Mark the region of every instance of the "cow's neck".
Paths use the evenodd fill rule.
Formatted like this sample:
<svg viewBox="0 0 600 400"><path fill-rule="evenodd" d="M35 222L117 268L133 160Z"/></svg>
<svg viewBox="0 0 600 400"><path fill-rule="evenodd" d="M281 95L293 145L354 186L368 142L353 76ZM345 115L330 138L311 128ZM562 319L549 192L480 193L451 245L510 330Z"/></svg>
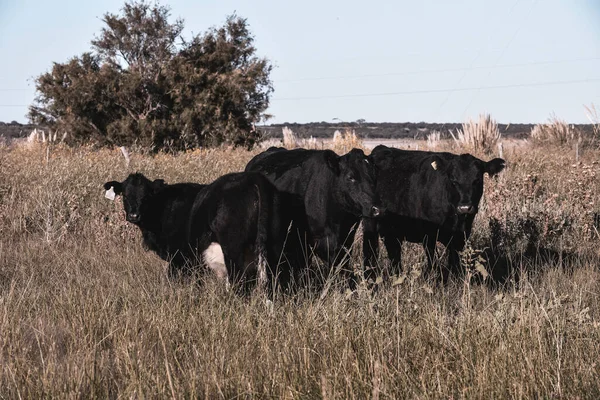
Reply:
<svg viewBox="0 0 600 400"><path fill-rule="evenodd" d="M305 206L311 232L316 238L323 238L330 237L330 241L347 236L349 232L344 222L353 217L353 215L343 210L342 205L344 201L336 196L337 190L334 179L330 179L327 184L315 185L310 185L305 196Z"/></svg>

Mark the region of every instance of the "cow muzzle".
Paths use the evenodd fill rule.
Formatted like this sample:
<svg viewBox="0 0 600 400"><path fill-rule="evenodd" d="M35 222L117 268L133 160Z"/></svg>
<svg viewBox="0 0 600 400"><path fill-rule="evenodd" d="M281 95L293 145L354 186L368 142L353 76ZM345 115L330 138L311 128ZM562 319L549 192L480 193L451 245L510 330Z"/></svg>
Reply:
<svg viewBox="0 0 600 400"><path fill-rule="evenodd" d="M128 222L135 223L139 223L140 221L140 215L136 213L130 213L132 214L127 214L126 219Z"/></svg>
<svg viewBox="0 0 600 400"><path fill-rule="evenodd" d="M457 213L460 214L474 214L475 212L475 207L472 205L459 205L457 208Z"/></svg>

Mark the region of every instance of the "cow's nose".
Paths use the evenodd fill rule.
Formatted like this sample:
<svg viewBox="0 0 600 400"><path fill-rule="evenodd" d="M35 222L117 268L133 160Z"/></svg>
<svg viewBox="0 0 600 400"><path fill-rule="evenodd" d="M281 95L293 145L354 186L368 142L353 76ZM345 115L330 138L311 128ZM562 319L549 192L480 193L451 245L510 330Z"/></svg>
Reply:
<svg viewBox="0 0 600 400"><path fill-rule="evenodd" d="M381 211L379 207L373 206L371 210L371 216L376 217L380 215L381 213Z"/></svg>
<svg viewBox="0 0 600 400"><path fill-rule="evenodd" d="M469 214L473 212L474 208L472 205L461 205L457 207L457 210L459 214Z"/></svg>
<svg viewBox="0 0 600 400"><path fill-rule="evenodd" d="M139 222L140 216L139 218L139 214L135 213L132 213L128 215L128 220L131 222Z"/></svg>

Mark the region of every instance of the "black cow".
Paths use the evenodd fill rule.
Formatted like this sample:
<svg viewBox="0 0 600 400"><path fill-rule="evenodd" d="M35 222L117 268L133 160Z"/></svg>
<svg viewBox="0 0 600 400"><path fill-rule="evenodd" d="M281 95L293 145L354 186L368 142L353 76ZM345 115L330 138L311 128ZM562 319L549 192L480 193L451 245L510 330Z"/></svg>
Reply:
<svg viewBox="0 0 600 400"><path fill-rule="evenodd" d="M187 225L192 207L197 195L206 185L191 183L166 184L163 179L150 180L140 173L135 173L128 176L123 182L112 181L104 183L104 188L109 191L112 187L115 194L123 196L123 203L127 220L140 228L142 233L144 246L157 253L160 258L169 262L169 276L173 276L190 263L191 256L187 240Z"/></svg>
<svg viewBox="0 0 600 400"><path fill-rule="evenodd" d="M466 239L470 236L473 222L483 193L483 184L484 172L493 177L505 168L505 160L498 158L485 162L469 154L456 155L444 152L411 151L395 149L380 145L375 148L370 155L377 169L377 191L387 215L378 219L367 218L363 220L364 234L363 248L367 272L370 278L375 271L371 268L377 255L378 249L378 236L382 237L392 264L391 274L395 274L401 272L401 245L404 240L416 243L422 243L427 254L428 268L427 273L431 273L436 240L447 246L449 259L448 268L442 268L442 280L446 283L449 272L458 273L460 269L460 260L458 252L464 249Z"/></svg>
<svg viewBox="0 0 600 400"><path fill-rule="evenodd" d="M265 175L280 191L297 196L303 204L306 216L305 224L307 240L318 256L332 266L337 262L343 262L342 269L348 274L346 267L349 261L343 248L352 244L356 228L360 221L361 216L375 216L379 214L375 193L375 172L372 164L362 150L354 149L344 156L339 156L331 150L314 150L298 149L290 150L272 147L252 159L246 166L246 171L257 171Z"/></svg>
<svg viewBox="0 0 600 400"><path fill-rule="evenodd" d="M290 284L291 268L286 261L286 251L293 251L291 242L286 245L286 233L291 224L295 214L294 201L284 194L279 192L271 182L261 174L252 172L242 172L224 175L198 193L191 211L188 227L189 244L195 253L203 253L211 243L217 243L221 246L230 282L242 282L247 290L249 283L257 280L261 283L271 284L277 281L285 288Z"/></svg>

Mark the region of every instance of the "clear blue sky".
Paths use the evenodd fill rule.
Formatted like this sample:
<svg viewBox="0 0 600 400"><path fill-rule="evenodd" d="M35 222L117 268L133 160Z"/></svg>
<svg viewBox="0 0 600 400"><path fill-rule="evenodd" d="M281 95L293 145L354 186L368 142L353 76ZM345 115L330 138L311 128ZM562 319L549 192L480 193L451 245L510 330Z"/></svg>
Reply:
<svg viewBox="0 0 600 400"><path fill-rule="evenodd" d="M182 17L186 24L186 35L205 31L208 27L221 24L232 11L248 19L260 55L268 57L276 65L272 75L275 89L269 111L276 116L271 122L299 122L365 119L376 122L459 122L487 111L500 122L543 122L552 114L574 123L587 123L583 105L594 103L600 109L600 0L528 0L318 1L175 0L169 2L173 17ZM35 96L32 78L49 69L53 61L61 62L90 49L90 41L102 26L101 17L107 11L118 12L124 2L113 0L93 2L69 0L60 1L0 0L0 121L26 121L27 107Z"/></svg>

